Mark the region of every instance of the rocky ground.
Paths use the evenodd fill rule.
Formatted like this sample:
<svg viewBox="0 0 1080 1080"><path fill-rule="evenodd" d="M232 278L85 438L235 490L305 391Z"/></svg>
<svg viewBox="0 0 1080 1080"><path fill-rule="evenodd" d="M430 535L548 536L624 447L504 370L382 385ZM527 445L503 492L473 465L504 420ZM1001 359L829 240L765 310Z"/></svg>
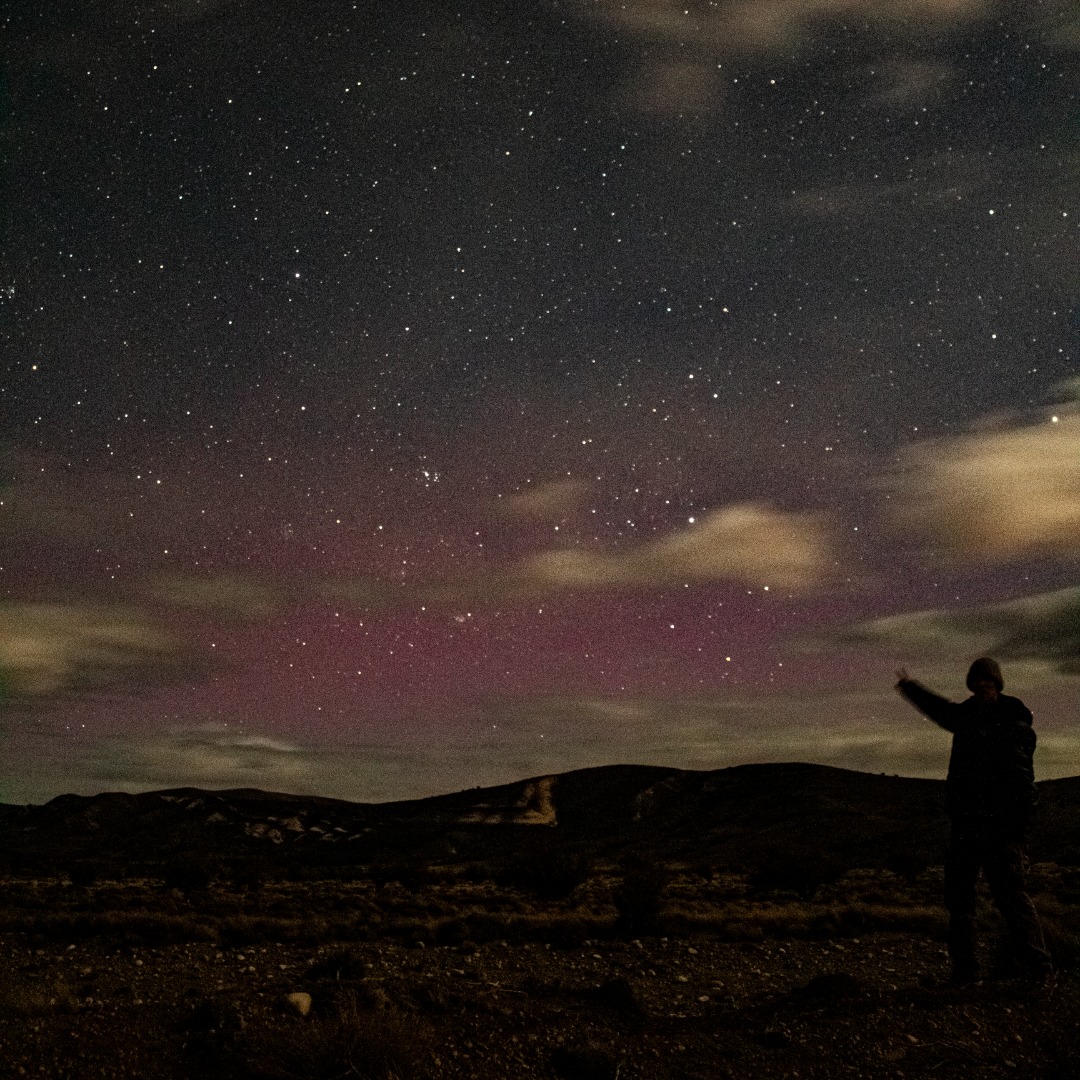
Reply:
<svg viewBox="0 0 1080 1080"><path fill-rule="evenodd" d="M486 885L369 886L270 885L243 893L219 889L193 898L136 884L79 890L63 882L10 882L0 936L0 1076L47 1077L51 1080L190 1078L531 1078L907 1078L1037 1077L1054 1080L1080 1076L1080 985L1067 969L1042 988L1002 978L958 991L938 985L948 970L931 898L936 887L934 871L903 891L893 879L849 878L810 902L791 894L755 895L745 884L687 877L667 885L657 934L623 934L600 903L604 882L562 904L562 921L533 900ZM1058 952L1068 960L1075 909L1044 890ZM462 920L466 906L475 915L484 899L488 922ZM493 919L512 908L517 922ZM333 908L338 921L319 921ZM348 921L350 903L361 921Z"/></svg>

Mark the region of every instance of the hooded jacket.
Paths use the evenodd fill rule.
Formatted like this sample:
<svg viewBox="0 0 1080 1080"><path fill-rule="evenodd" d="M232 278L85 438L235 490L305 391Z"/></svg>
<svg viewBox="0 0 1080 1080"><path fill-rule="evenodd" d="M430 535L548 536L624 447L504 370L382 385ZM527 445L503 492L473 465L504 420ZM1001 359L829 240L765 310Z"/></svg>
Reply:
<svg viewBox="0 0 1080 1080"><path fill-rule="evenodd" d="M952 748L946 785L946 811L954 821L1022 830L1027 827L1035 802L1033 757L1036 741L1031 711L1017 698L1001 694L992 702L985 702L973 696L960 703L955 703L929 690L913 680L902 680L897 688L917 708L936 723L953 734Z"/></svg>

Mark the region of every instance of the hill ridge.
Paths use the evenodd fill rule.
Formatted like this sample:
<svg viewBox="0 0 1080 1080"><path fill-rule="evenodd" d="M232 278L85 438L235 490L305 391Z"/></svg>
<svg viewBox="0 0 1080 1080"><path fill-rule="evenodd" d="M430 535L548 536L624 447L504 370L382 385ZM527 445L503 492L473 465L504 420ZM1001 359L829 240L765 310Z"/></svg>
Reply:
<svg viewBox="0 0 1080 1080"><path fill-rule="evenodd" d="M940 857L948 824L942 812L944 781L877 774L803 762L742 764L713 771L642 765L606 765L535 776L499 785L386 803L368 803L247 788L205 789L188 786L141 793L103 792L87 796L64 794L38 806L0 805L0 846L14 866L36 867L90 860L147 866L190 855L233 858L258 854L280 863L338 867L390 861L431 865L509 857L539 836L593 858L616 859L632 848L673 860L745 867L784 850L823 851L849 865L882 866L898 851L929 860ZM1040 782L1041 807L1031 845L1036 858L1076 848L1074 824L1080 812L1080 777Z"/></svg>

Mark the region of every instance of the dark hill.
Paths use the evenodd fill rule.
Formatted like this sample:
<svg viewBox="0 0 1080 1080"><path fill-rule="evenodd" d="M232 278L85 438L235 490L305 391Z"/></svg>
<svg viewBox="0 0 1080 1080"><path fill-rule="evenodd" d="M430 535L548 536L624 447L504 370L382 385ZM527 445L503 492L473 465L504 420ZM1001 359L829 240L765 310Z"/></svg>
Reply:
<svg viewBox="0 0 1080 1080"><path fill-rule="evenodd" d="M940 861L948 827L942 812L943 782L876 775L808 764L768 764L701 772L641 766L607 766L412 801L367 804L246 789L215 791L186 788L141 794L107 793L89 797L63 795L42 806L0 806L0 850L15 869L49 871L89 860L138 871L182 857L207 856L224 859L260 855L269 863L316 870L376 864L421 866L504 859L541 842L609 860L637 850L684 862L750 869L785 853L820 854L847 866L885 867L897 859ZM1037 861L1079 861L1080 777L1039 783L1041 806L1032 846Z"/></svg>

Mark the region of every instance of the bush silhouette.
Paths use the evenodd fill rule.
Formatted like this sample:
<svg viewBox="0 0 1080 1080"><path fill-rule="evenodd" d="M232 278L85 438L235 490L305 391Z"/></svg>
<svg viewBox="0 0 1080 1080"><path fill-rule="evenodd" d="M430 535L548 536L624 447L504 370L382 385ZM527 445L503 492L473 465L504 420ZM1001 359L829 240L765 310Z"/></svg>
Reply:
<svg viewBox="0 0 1080 1080"><path fill-rule="evenodd" d="M101 868L97 863L89 861L82 861L70 864L67 868L67 876L73 886L80 888L86 888L96 883L101 877Z"/></svg>
<svg viewBox="0 0 1080 1080"><path fill-rule="evenodd" d="M835 859L820 851L798 852L774 851L749 875L749 883L753 889L764 892L777 891L793 891L801 900L811 900L823 885L836 882L847 869Z"/></svg>
<svg viewBox="0 0 1080 1080"><path fill-rule="evenodd" d="M592 868L591 860L583 854L569 850L560 840L549 834L544 834L523 845L519 852L493 874L497 884L526 891L541 900L560 900L568 898L589 876Z"/></svg>
<svg viewBox="0 0 1080 1080"><path fill-rule="evenodd" d="M558 1047L552 1052L550 1060L551 1069L559 1080L616 1080L620 1072L618 1062L608 1049L593 1043Z"/></svg>
<svg viewBox="0 0 1080 1080"><path fill-rule="evenodd" d="M347 997L331 1016L313 1016L303 1022L287 1025L250 1042L247 1076L261 1080L327 1080L332 1077L350 1077L359 1080L421 1080L427 1073L423 1066L431 1040L427 1028L414 1016L406 1017L391 1007L372 1012Z"/></svg>
<svg viewBox="0 0 1080 1080"><path fill-rule="evenodd" d="M262 856L249 856L234 860L230 867L230 879L235 886L246 891L257 891L266 883L270 876L270 863Z"/></svg>
<svg viewBox="0 0 1080 1080"><path fill-rule="evenodd" d="M659 930L662 897L671 877L670 869L648 852L633 852L624 858L621 867L620 881L613 896L613 901L618 913L617 932L624 936L631 937L657 934Z"/></svg>
<svg viewBox="0 0 1080 1080"><path fill-rule="evenodd" d="M922 852L910 847L901 847L890 852L887 856L885 862L886 867L907 883L912 883L926 870L929 864L929 858Z"/></svg>
<svg viewBox="0 0 1080 1080"><path fill-rule="evenodd" d="M1043 913L1040 918L1047 949L1050 954L1055 969L1064 972L1076 973L1080 968L1080 935L1071 921Z"/></svg>
<svg viewBox="0 0 1080 1080"><path fill-rule="evenodd" d="M209 857L196 854L187 854L178 857L166 865L163 871L163 880L166 888L174 888L184 892L202 891L207 889L213 881L220 877L221 868L217 861Z"/></svg>

